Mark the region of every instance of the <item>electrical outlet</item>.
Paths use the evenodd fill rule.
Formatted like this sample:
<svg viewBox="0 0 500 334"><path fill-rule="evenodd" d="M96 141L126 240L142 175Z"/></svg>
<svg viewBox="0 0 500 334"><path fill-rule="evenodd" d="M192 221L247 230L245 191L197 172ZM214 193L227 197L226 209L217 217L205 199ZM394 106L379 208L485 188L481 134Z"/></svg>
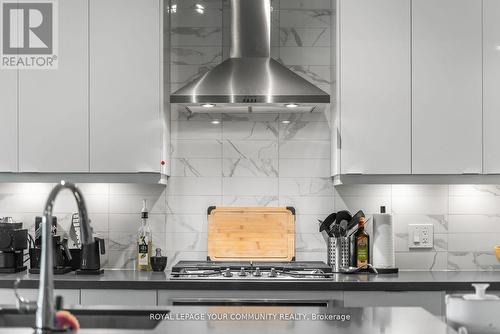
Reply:
<svg viewBox="0 0 500 334"><path fill-rule="evenodd" d="M408 245L410 249L415 248L421 249L424 248L433 248L433 224L408 224Z"/></svg>

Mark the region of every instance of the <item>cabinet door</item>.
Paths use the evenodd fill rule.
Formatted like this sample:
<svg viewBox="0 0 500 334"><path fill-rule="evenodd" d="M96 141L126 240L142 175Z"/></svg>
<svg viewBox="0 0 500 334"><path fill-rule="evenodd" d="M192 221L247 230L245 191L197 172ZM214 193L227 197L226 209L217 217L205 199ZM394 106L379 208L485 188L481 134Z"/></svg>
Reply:
<svg viewBox="0 0 500 334"><path fill-rule="evenodd" d="M76 289L54 289L54 296L61 296L63 299L63 303L64 307L69 307L73 305L80 305L80 290ZM16 300L13 288L6 289L2 288L0 291L0 298L1 304L8 305L12 305L16 304ZM19 289L19 294L28 300L36 301L38 297L38 289Z"/></svg>
<svg viewBox="0 0 500 334"><path fill-rule="evenodd" d="M18 81L18 70L0 70L0 90L1 94L0 105L0 123L2 126L2 131L0 131L0 172L18 172L17 161L18 127L17 118L18 107L17 103Z"/></svg>
<svg viewBox="0 0 500 334"><path fill-rule="evenodd" d="M134 306L157 306L157 290L101 290L85 289L81 291L81 304L86 306L93 305L111 305Z"/></svg>
<svg viewBox="0 0 500 334"><path fill-rule="evenodd" d="M161 14L159 0L90 0L90 79L91 85L90 104L90 172L159 172L161 154L160 87L161 68L160 63L160 16Z"/></svg>
<svg viewBox="0 0 500 334"><path fill-rule="evenodd" d="M439 291L416 291L394 292L348 291L344 291L344 307L421 307L435 315L439 316L443 315L443 309L444 293Z"/></svg>
<svg viewBox="0 0 500 334"><path fill-rule="evenodd" d="M483 59L484 63L483 68L483 109L484 163L484 173L500 173L500 133L498 130L500 123L500 96L499 92L500 82L500 4L498 0L484 0L483 5Z"/></svg>
<svg viewBox="0 0 500 334"><path fill-rule="evenodd" d="M341 126L341 174L355 173L372 174L410 174L411 155L410 122L410 0L341 0L340 5L340 76L341 86L340 90Z"/></svg>
<svg viewBox="0 0 500 334"><path fill-rule="evenodd" d="M481 0L413 0L413 53L412 60L413 82L413 151L413 174L447 174L482 173L482 33Z"/></svg>
<svg viewBox="0 0 500 334"><path fill-rule="evenodd" d="M58 68L53 70L20 70L19 129L19 156L21 172L89 172L88 137L88 0L66 0L58 2L58 17L59 53Z"/></svg>

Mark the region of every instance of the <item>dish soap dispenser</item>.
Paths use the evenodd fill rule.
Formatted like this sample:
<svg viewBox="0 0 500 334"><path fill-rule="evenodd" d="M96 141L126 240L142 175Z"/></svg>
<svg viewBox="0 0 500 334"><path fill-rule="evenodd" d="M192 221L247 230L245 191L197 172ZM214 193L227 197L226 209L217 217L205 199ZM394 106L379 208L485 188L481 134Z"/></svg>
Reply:
<svg viewBox="0 0 500 334"><path fill-rule="evenodd" d="M356 262L356 268L362 268L367 269L370 259L370 239L368 234L365 230L365 217L360 217L358 224L358 229L354 236L354 245L355 249L354 250Z"/></svg>
<svg viewBox="0 0 500 334"><path fill-rule="evenodd" d="M138 271L152 271L151 262L150 258L152 254L152 234L150 226L148 220L148 213L147 208L146 201L144 198L143 203L143 207L141 211L141 225L138 231L137 247L137 263L136 267Z"/></svg>

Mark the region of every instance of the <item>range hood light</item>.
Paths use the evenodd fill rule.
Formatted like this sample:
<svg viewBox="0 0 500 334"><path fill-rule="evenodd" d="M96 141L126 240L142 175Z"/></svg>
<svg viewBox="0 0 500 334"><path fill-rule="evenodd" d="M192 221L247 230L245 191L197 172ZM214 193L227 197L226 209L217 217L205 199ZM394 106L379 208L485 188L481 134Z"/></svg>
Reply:
<svg viewBox="0 0 500 334"><path fill-rule="evenodd" d="M211 108L215 107L215 104L210 103L207 103L200 105L205 108Z"/></svg>
<svg viewBox="0 0 500 334"><path fill-rule="evenodd" d="M290 120L282 120L281 123L284 124L290 124L291 123Z"/></svg>
<svg viewBox="0 0 500 334"><path fill-rule="evenodd" d="M284 105L288 108L295 108L299 106L298 104L294 103L289 103Z"/></svg>
<svg viewBox="0 0 500 334"><path fill-rule="evenodd" d="M215 119L211 121L211 124L218 125L216 124L220 124L220 121L217 119Z"/></svg>

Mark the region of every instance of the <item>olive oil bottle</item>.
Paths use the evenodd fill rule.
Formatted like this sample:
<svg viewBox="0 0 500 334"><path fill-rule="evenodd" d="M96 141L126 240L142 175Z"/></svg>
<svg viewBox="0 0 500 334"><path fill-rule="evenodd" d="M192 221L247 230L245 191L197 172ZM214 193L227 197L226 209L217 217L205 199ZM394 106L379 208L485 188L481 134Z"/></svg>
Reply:
<svg viewBox="0 0 500 334"><path fill-rule="evenodd" d="M356 267L366 268L369 262L370 256L370 239L368 233L365 231L364 226L366 222L364 217L361 217L358 223L358 229L354 236L354 245L355 261Z"/></svg>
<svg viewBox="0 0 500 334"><path fill-rule="evenodd" d="M148 213L146 204L146 200L144 198L143 203L143 207L141 211L141 225L138 231L137 248L137 256L136 267L138 271L152 271L150 258L152 255L152 235L151 228L148 221Z"/></svg>

